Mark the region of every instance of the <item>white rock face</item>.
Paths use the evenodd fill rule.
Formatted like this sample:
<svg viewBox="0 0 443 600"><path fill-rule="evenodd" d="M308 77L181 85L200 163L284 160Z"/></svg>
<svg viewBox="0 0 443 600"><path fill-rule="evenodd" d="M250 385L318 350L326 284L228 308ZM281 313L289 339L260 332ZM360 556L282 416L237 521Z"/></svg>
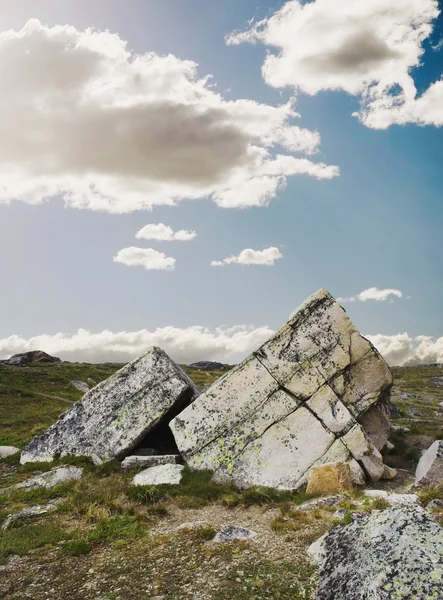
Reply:
<svg viewBox="0 0 443 600"><path fill-rule="evenodd" d="M20 452L20 449L12 446L0 446L0 459L9 457Z"/></svg>
<svg viewBox="0 0 443 600"><path fill-rule="evenodd" d="M430 447L421 458L416 469L416 477L415 481L416 485L429 485L443 483L443 440L436 440Z"/></svg>
<svg viewBox="0 0 443 600"><path fill-rule="evenodd" d="M373 480L382 475L384 467L376 448L370 442L358 420L371 408L388 397L393 378L385 362L369 341L360 336L343 309L325 290L320 290L306 301L291 316L288 322L257 351L211 386L170 423L179 450L192 469L211 469L221 481L229 478L241 487L260 485L284 489L295 489L306 483L309 468L330 462L349 461L355 482L364 483L363 467Z"/></svg>
<svg viewBox="0 0 443 600"><path fill-rule="evenodd" d="M172 411L178 411L182 406L186 406L197 393L197 388L181 369L162 350L154 347L142 357L129 364L112 376L89 391L67 411L47 431L33 439L24 449L21 456L21 463L50 461L59 456L73 455L91 457L96 464L122 457L138 444L162 418Z"/></svg>
<svg viewBox="0 0 443 600"><path fill-rule="evenodd" d="M443 530L422 508L412 503L406 503L344 526L338 526L311 545L309 551L319 563L319 587L315 596L316 600L360 600L364 598L377 600L412 599L438 599L442 598L443 582Z"/></svg>
<svg viewBox="0 0 443 600"><path fill-rule="evenodd" d="M148 468L135 475L131 483L138 486L167 484L176 485L180 483L182 477L183 465L173 464L169 464L165 465L161 465Z"/></svg>
<svg viewBox="0 0 443 600"><path fill-rule="evenodd" d="M148 468L151 467L168 464L176 464L179 458L178 455L132 455L127 457L122 461L121 466L124 469L129 469L136 466Z"/></svg>

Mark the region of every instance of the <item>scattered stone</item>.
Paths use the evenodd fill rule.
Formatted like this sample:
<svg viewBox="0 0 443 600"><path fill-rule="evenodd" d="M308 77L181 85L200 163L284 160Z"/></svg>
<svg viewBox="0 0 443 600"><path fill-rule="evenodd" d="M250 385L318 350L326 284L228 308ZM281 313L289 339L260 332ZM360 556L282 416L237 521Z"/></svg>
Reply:
<svg viewBox="0 0 443 600"><path fill-rule="evenodd" d="M208 523L205 521L196 521L192 522L186 522L177 527L177 530L187 530L198 529L204 527L208 527Z"/></svg>
<svg viewBox="0 0 443 600"><path fill-rule="evenodd" d="M333 517L337 519L343 519L345 518L347 513L346 509L342 508L341 509L337 509L333 514Z"/></svg>
<svg viewBox="0 0 443 600"><path fill-rule="evenodd" d="M384 450L389 451L389 452L394 450L395 446L388 440L385 445L384 448Z"/></svg>
<svg viewBox="0 0 443 600"><path fill-rule="evenodd" d="M246 528L241 527L232 525L228 525L223 527L215 536L212 541L217 543L222 542L227 542L237 540L247 540L252 538L256 536L255 532Z"/></svg>
<svg viewBox="0 0 443 600"><path fill-rule="evenodd" d="M382 465L384 466L384 470L381 479L390 480L394 479L397 475L397 471L393 468L390 467L386 465Z"/></svg>
<svg viewBox="0 0 443 600"><path fill-rule="evenodd" d="M152 485L158 485L165 484L176 485L180 484L182 476L183 465L173 464L168 464L166 465L161 465L148 468L135 475L132 481L133 485L141 486Z"/></svg>
<svg viewBox="0 0 443 600"><path fill-rule="evenodd" d="M391 401L389 404L389 412L390 418L398 419L399 418L402 416L397 406ZM392 431L393 427L391 424L391 429Z"/></svg>
<svg viewBox="0 0 443 600"><path fill-rule="evenodd" d="M180 457L177 455L162 455L152 456L132 455L127 457L122 461L121 466L124 469L128 469L137 466L146 467L152 467L162 465L172 464L176 464Z"/></svg>
<svg viewBox="0 0 443 600"><path fill-rule="evenodd" d="M338 526L311 545L309 551L319 563L319 585L316 600L360 600L364 598L373 598L379 600L391 600L395 598L440 598L443 587L443 530L420 506L411 504L385 510L368 518L357 520L350 524Z"/></svg>
<svg viewBox="0 0 443 600"><path fill-rule="evenodd" d="M389 503L393 506L398 506L408 504L420 504L420 500L418 494L398 494L394 493L389 495L387 499Z"/></svg>
<svg viewBox="0 0 443 600"><path fill-rule="evenodd" d="M415 485L429 485L443 483L443 440L436 440L420 459L416 470Z"/></svg>
<svg viewBox="0 0 443 600"><path fill-rule="evenodd" d="M354 486L363 486L366 481L366 476L364 471L357 461L353 459L348 459L347 464L349 464L351 473L351 480Z"/></svg>
<svg viewBox="0 0 443 600"><path fill-rule="evenodd" d="M212 385L170 423L180 453L192 469L210 469L217 476L225 476L240 487L260 485L283 489L297 489L306 483L309 470L322 464L357 460L374 479L383 475L383 463L374 452L358 419L373 406L387 403L392 380L389 368L371 343L359 334L340 305L323 289L305 301L291 316L288 322L258 350ZM354 439L359 438L359 447L351 447Z"/></svg>
<svg viewBox="0 0 443 600"><path fill-rule="evenodd" d="M432 500L427 504L426 509L429 510L435 509L442 510L443 508L443 500L438 498Z"/></svg>
<svg viewBox="0 0 443 600"><path fill-rule="evenodd" d="M368 455L364 455L361 459L363 466L371 481L375 482L382 478L386 472L386 467L383 463L382 457L379 451L374 447L372 453Z"/></svg>
<svg viewBox="0 0 443 600"><path fill-rule="evenodd" d="M421 416L425 413L422 410L415 408L412 407L407 409L409 415L413 417L417 416Z"/></svg>
<svg viewBox="0 0 443 600"><path fill-rule="evenodd" d="M112 376L89 391L60 417L47 431L33 439L24 449L21 456L21 463L32 462L51 461L54 457L67 455L88 456L97 464L123 457L163 419L167 421L182 408L188 405L197 393L197 388L180 367L173 362L162 350L154 347L142 357L124 367Z"/></svg>
<svg viewBox="0 0 443 600"><path fill-rule="evenodd" d="M84 469L73 466L65 466L63 467L58 467L42 474L33 477L22 482L1 490L0 492L7 492L13 489L25 489L26 491L41 487L42 488L51 489L63 483L80 479Z"/></svg>
<svg viewBox="0 0 443 600"><path fill-rule="evenodd" d="M410 432L410 428L400 425L395 425L391 424L391 430L395 432L406 433Z"/></svg>
<svg viewBox="0 0 443 600"><path fill-rule="evenodd" d="M306 502L297 507L298 510L304 510L302 511L314 509L320 506L327 506L331 507L337 504L346 499L346 496L338 494L339 495L327 496L329 497L316 498L312 500Z"/></svg>
<svg viewBox="0 0 443 600"><path fill-rule="evenodd" d="M381 490L364 490L364 495L371 498L378 498L385 499L387 500L389 495L387 491Z"/></svg>
<svg viewBox="0 0 443 600"><path fill-rule="evenodd" d="M411 400L416 398L417 396L415 394L407 393L402 393L400 397L404 400Z"/></svg>
<svg viewBox="0 0 443 600"><path fill-rule="evenodd" d="M50 355L42 351L37 350L19 354L16 354L6 360L1 360L0 363L12 366L26 366L31 363L39 362L44 363L60 363L62 362L60 358L50 356Z"/></svg>
<svg viewBox="0 0 443 600"><path fill-rule="evenodd" d="M6 458L20 452L20 449L12 446L0 446L0 459Z"/></svg>
<svg viewBox="0 0 443 600"><path fill-rule="evenodd" d="M12 524L18 521L24 520L37 517L41 515L47 514L56 510L56 503L49 503L44 506L40 505L36 505L31 507L26 507L18 513L9 515L3 520L1 528L4 530L8 529Z"/></svg>
<svg viewBox="0 0 443 600"><path fill-rule="evenodd" d="M211 361L198 361L200 362L193 363L188 366L192 368L205 371L216 371L225 370L227 366L219 362Z"/></svg>
<svg viewBox="0 0 443 600"><path fill-rule="evenodd" d="M349 490L353 488L353 483L351 477L351 470L348 463L329 463L311 469L308 476L307 494L316 495L320 495L330 493L337 493L344 490Z"/></svg>
<svg viewBox="0 0 443 600"><path fill-rule="evenodd" d="M88 392L89 390L90 389L88 384L84 382L76 380L71 380L70 382L75 388L84 393Z"/></svg>
<svg viewBox="0 0 443 600"><path fill-rule="evenodd" d="M433 377L429 380L431 381L435 384L439 386L443 386L443 377Z"/></svg>

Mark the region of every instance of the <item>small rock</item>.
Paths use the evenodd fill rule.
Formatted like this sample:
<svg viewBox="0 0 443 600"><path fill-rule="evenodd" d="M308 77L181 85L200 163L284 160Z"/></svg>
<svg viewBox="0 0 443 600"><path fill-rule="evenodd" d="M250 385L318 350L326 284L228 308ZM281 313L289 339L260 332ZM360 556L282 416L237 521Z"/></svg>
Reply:
<svg viewBox="0 0 443 600"><path fill-rule="evenodd" d="M212 541L215 542L226 542L236 540L245 540L250 539L256 536L255 532L243 527L229 525L223 527L215 536Z"/></svg>
<svg viewBox="0 0 443 600"><path fill-rule="evenodd" d="M374 482L378 481L383 475L385 471L385 466L383 463L382 457L379 451L373 446L371 454L362 456L361 461L365 470L369 476L370 480Z"/></svg>
<svg viewBox="0 0 443 600"><path fill-rule="evenodd" d="M407 393L402 393L401 395L401 399L405 400L409 400L414 399L417 397L415 394Z"/></svg>
<svg viewBox="0 0 443 600"><path fill-rule="evenodd" d="M382 475L381 478L382 479L390 480L395 478L397 474L397 471L393 468L390 467L386 465L384 465L384 470Z"/></svg>
<svg viewBox="0 0 443 600"><path fill-rule="evenodd" d="M389 495L387 491L381 490L364 490L364 495L371 498L380 498L385 499L387 500Z"/></svg>
<svg viewBox="0 0 443 600"><path fill-rule="evenodd" d="M46 506L36 505L31 507L27 507L18 513L9 515L3 520L1 528L4 530L8 529L12 523L23 520L36 517L56 510L56 505L48 503Z"/></svg>
<svg viewBox="0 0 443 600"><path fill-rule="evenodd" d="M438 498L432 500L428 503L426 508L429 509L438 509L442 510L443 508L443 500Z"/></svg>
<svg viewBox="0 0 443 600"><path fill-rule="evenodd" d="M27 490L35 489L40 487L48 489L55 487L60 484L69 481L77 480L81 478L84 469L73 466L68 466L64 467L58 467L47 472L24 481L7 489L14 489L21 488Z"/></svg>
<svg viewBox="0 0 443 600"><path fill-rule="evenodd" d="M87 384L84 382L76 380L71 380L70 382L75 388L84 393L88 392L90 388L89 388L88 384Z"/></svg>
<svg viewBox="0 0 443 600"><path fill-rule="evenodd" d="M177 527L177 530L185 530L198 529L204 527L208 527L208 523L205 521L196 521L192 522L186 522Z"/></svg>
<svg viewBox="0 0 443 600"><path fill-rule="evenodd" d="M387 499L389 503L393 506L397 506L411 504L420 504L420 500L417 494L390 494Z"/></svg>
<svg viewBox="0 0 443 600"><path fill-rule="evenodd" d="M430 447L422 457L421 457L416 470L416 474L415 485L428 485L437 484L443 482L443 440L436 440Z"/></svg>
<svg viewBox="0 0 443 600"><path fill-rule="evenodd" d="M421 416L425 413L422 410L415 408L412 407L407 409L408 410L408 414L413 417L417 416Z"/></svg>
<svg viewBox="0 0 443 600"><path fill-rule="evenodd" d="M333 506L346 499L345 495L334 495L329 497L318 498L308 501L297 507L299 511L300 510L310 510L318 507L323 505L328 506Z"/></svg>
<svg viewBox="0 0 443 600"><path fill-rule="evenodd" d="M333 514L333 516L337 519L341 519L345 518L347 513L346 509L342 509L337 509Z"/></svg>
<svg viewBox="0 0 443 600"><path fill-rule="evenodd" d="M443 377L434 377L429 380L431 381L435 384L439 386L443 386Z"/></svg>
<svg viewBox="0 0 443 600"><path fill-rule="evenodd" d="M148 468L135 475L132 481L133 485L143 486L148 485L159 485L163 484L178 485L180 482L182 477L183 465L173 464L168 464L166 465L161 465Z"/></svg>
<svg viewBox="0 0 443 600"><path fill-rule="evenodd" d="M11 456L21 451L17 448L12 446L0 446L0 459L5 458Z"/></svg>
<svg viewBox="0 0 443 600"><path fill-rule="evenodd" d="M327 493L337 493L343 490L351 490L353 486L350 467L348 463L330 463L315 467L310 470L308 477L307 494L320 495Z"/></svg>
<svg viewBox="0 0 443 600"><path fill-rule="evenodd" d="M388 440L385 445L384 449L387 451L391 451L394 450L395 446Z"/></svg>
<svg viewBox="0 0 443 600"><path fill-rule="evenodd" d="M124 469L128 469L137 466L145 467L145 468L157 466L162 465L172 464L176 464L179 459L179 455L162 455L150 456L136 455L132 455L127 457L122 461L121 466Z"/></svg>
<svg viewBox="0 0 443 600"><path fill-rule="evenodd" d="M391 426L391 430L395 432L399 432L406 433L410 432L410 428L400 425L396 425L392 424Z"/></svg>

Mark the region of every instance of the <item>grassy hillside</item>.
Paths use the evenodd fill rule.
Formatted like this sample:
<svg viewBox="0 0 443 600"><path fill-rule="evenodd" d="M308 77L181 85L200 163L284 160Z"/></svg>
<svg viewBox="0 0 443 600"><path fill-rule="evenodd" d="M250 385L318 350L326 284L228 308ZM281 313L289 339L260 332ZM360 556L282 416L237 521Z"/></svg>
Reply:
<svg viewBox="0 0 443 600"><path fill-rule="evenodd" d="M50 490L16 491L0 495L0 520L26 507L58 499L57 510L0 533L0 570L0 598L43 600L149 600L157 596L170 600L267 600L300 600L310 598L315 585L316 570L306 552L308 545L332 526L350 521L352 510L368 512L385 508L385 500L363 500L360 491L352 492L336 506L300 512L296 506L306 499L304 492L292 493L256 488L241 492L229 485L217 485L210 482L211 473L186 471L181 485L134 488L130 481L138 469L123 473L117 461L98 467L83 459L67 460L85 468L81 481L67 483ZM115 364L64 364L37 364L22 368L0 365L0 444L13 444L21 447L35 435L46 428L82 394L71 384L72 379L97 384L122 366ZM399 412L393 422L411 431L393 433L394 450L385 456L385 462L404 469L394 481L378 482L382 488L403 491L413 480L413 473L421 451L443 435L443 386L436 385L431 378L443 375L443 369L435 367L394 368L393 400ZM54 465L30 464L20 466L17 456L0 461L0 489L48 469ZM228 523L252 529L257 535L251 542L211 543L214 533ZM211 383L224 373L199 371L184 368L200 387ZM443 496L442 490L436 489L423 494L423 502ZM337 508L345 509L345 517L339 519L333 514ZM190 522L195 524L190 528L180 528Z"/></svg>

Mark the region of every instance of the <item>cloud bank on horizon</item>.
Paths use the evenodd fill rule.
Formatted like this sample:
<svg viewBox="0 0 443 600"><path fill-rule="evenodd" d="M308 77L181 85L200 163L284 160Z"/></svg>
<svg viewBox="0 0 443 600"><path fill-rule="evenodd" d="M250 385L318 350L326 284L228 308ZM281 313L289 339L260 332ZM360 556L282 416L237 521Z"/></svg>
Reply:
<svg viewBox="0 0 443 600"><path fill-rule="evenodd" d="M343 91L360 98L361 108L356 114L362 123L371 128L385 129L394 124L416 123L443 126L443 80L434 81L419 97L411 71L420 66L424 51L423 44L433 32L433 22L440 13L437 0L341 0L337 2L318 0L308 2L289 0L271 16L252 24L243 31L236 31L226 37L227 44L261 43L278 51L268 51L262 69L265 82L276 88L292 88L297 92L314 95L322 91Z"/></svg>
<svg viewBox="0 0 443 600"><path fill-rule="evenodd" d="M275 332L267 326L257 327L240 325L236 327L211 329L198 326L179 328L169 326L150 331L145 329L133 332L114 332L106 330L95 334L83 329L72 335L60 333L52 335L40 335L28 339L15 335L0 340L0 359L8 358L13 354L36 350L41 350L69 361L98 363L103 362L128 362L145 353L150 346L156 345L161 347L177 362L187 364L201 360L215 360L230 363L240 360L256 349ZM443 363L443 337L435 338L428 336L413 337L405 333L394 335L366 335L391 366L413 365L425 363Z"/></svg>
<svg viewBox="0 0 443 600"><path fill-rule="evenodd" d="M240 208L267 205L291 175L306 174L321 179L337 177L339 168L292 154L315 155L321 141L318 132L298 127L293 122L297 116L294 99L277 107L247 99L227 101L216 92L209 76L199 78L196 63L171 55L161 56L153 52L137 55L131 53L119 35L88 29L82 32L71 25L48 27L31 18L21 31L0 32L0 70L2 78L0 137L0 203L9 203L16 198L33 205L60 194L68 207L116 213L128 213L161 205L174 205L184 199L210 198L222 208Z"/></svg>

